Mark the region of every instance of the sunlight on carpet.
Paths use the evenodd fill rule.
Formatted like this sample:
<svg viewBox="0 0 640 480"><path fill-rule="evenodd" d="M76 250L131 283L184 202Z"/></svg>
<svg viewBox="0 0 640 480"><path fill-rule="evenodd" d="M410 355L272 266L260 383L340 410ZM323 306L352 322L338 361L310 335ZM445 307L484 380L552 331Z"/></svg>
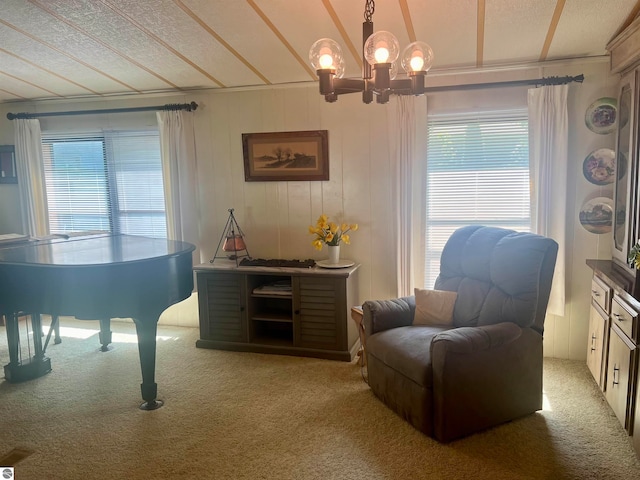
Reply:
<svg viewBox="0 0 640 480"><path fill-rule="evenodd" d="M551 407L551 405L546 392L543 389L542 407L542 411L546 411L550 412L553 411Z"/></svg>

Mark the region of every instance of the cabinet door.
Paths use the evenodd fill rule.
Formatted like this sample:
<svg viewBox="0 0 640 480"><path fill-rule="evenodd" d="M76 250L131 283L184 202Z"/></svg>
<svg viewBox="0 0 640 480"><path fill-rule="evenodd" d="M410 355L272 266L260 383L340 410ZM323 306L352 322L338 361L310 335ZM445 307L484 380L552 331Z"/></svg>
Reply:
<svg viewBox="0 0 640 480"><path fill-rule="evenodd" d="M608 359L606 395L607 400L623 427L629 428L628 419L628 410L630 398L629 393L632 359L634 358L635 348L622 332L615 327L611 327L609 342L609 352Z"/></svg>
<svg viewBox="0 0 640 480"><path fill-rule="evenodd" d="M198 286L200 317L200 330L202 339L232 342L247 342L247 325L245 303L245 293L244 276L231 274L217 273L210 273L198 274Z"/></svg>
<svg viewBox="0 0 640 480"><path fill-rule="evenodd" d="M297 277L294 284L294 318L295 345L304 348L313 348L333 350L339 350L346 341L346 296L344 280L331 278L316 278L311 277Z"/></svg>
<svg viewBox="0 0 640 480"><path fill-rule="evenodd" d="M606 320L596 307L592 305L590 311L589 334L587 353L587 364L597 384L603 389L605 385L605 376L603 370L604 340Z"/></svg>
<svg viewBox="0 0 640 480"><path fill-rule="evenodd" d="M635 70L621 78L620 92L618 100L618 116L616 142L616 172L614 185L613 234L613 258L619 261L621 265L627 265L627 257L630 249L637 239L636 211L637 199L637 153L635 149L636 111L636 74Z"/></svg>

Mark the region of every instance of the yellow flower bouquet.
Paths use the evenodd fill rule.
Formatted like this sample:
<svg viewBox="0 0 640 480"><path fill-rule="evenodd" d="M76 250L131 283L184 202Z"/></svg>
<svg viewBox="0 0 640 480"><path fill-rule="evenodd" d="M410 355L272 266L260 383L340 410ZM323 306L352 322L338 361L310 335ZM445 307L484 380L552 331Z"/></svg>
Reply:
<svg viewBox="0 0 640 480"><path fill-rule="evenodd" d="M324 243L329 246L336 246L343 242L346 244L350 244L350 236L348 232L358 230L358 224L349 224L343 223L339 225L333 222L329 222L329 217L323 213L318 219L315 226L309 226L309 233L316 236L312 243L315 249L321 250Z"/></svg>

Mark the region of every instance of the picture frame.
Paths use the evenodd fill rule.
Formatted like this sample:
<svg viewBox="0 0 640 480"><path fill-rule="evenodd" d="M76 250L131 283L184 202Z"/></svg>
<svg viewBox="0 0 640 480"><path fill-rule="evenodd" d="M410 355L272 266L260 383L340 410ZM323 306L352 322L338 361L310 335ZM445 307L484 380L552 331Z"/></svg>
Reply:
<svg viewBox="0 0 640 480"><path fill-rule="evenodd" d="M328 130L310 131L247 133L242 134L245 181L250 182L279 181L329 181Z"/></svg>
<svg viewBox="0 0 640 480"><path fill-rule="evenodd" d="M15 149L14 145L0 145L0 184L18 184L15 156Z"/></svg>

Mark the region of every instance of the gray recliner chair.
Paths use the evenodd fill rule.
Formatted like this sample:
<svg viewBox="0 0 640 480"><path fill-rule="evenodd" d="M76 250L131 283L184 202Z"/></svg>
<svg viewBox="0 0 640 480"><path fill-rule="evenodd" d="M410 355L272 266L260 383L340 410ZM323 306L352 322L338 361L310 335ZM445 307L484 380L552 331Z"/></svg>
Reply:
<svg viewBox="0 0 640 480"><path fill-rule="evenodd" d="M435 290L457 291L453 313L453 324L448 326L414 325L415 296L396 299L364 302L363 307L369 387L384 403L419 430L442 442L447 442L534 412L542 408L543 328L558 248L557 242L543 236L492 227L468 226L456 230L446 243L441 258L441 270L435 284Z"/></svg>

